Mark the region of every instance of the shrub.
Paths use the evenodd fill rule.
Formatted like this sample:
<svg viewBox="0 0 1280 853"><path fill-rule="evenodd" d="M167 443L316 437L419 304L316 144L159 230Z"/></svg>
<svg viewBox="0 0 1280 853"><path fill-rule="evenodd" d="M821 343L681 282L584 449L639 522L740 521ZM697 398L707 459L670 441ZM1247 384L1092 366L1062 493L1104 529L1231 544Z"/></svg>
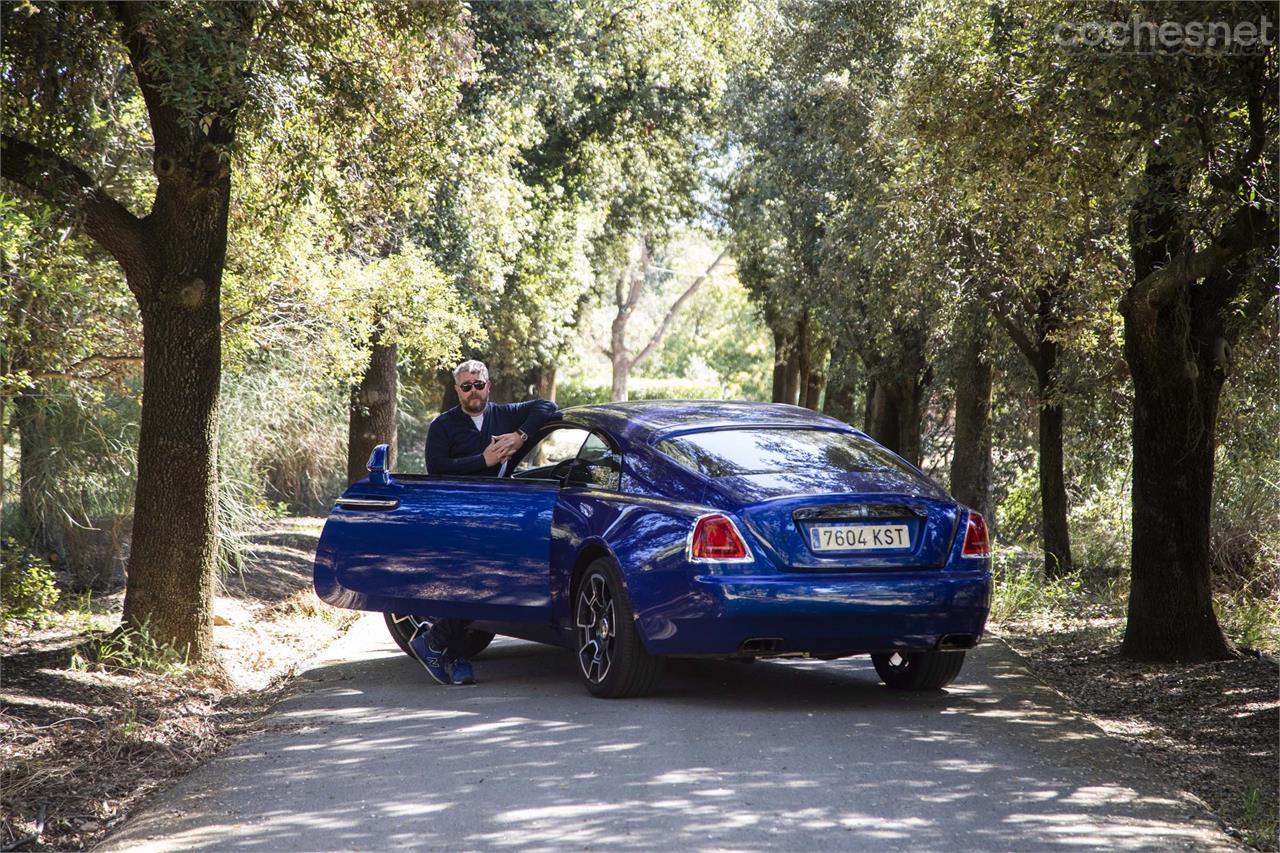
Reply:
<svg viewBox="0 0 1280 853"><path fill-rule="evenodd" d="M993 558L993 590L991 614L992 621L1010 621L1035 615L1068 611L1084 591L1080 573L1073 573L1057 579L1045 579L1040 556L1016 549L998 549Z"/></svg>
<svg viewBox="0 0 1280 853"><path fill-rule="evenodd" d="M1072 535L1072 547L1075 564L1096 574L1128 573L1130 558L1132 522L1131 517L1131 493L1128 469L1112 471L1111 476L1101 482L1085 485L1072 495L1068 521Z"/></svg>
<svg viewBox="0 0 1280 853"><path fill-rule="evenodd" d="M51 610L58 602L59 592L54 579L54 573L47 562L24 548L14 539L7 537L0 546L0 616L5 620L20 620L43 626L51 615Z"/></svg>

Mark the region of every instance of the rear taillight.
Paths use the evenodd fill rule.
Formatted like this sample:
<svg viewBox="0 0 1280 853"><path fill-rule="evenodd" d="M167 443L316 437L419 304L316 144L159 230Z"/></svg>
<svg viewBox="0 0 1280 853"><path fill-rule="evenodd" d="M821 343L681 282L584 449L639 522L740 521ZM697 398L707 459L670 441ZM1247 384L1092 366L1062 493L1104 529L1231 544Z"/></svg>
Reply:
<svg viewBox="0 0 1280 853"><path fill-rule="evenodd" d="M983 516L977 512L969 511L967 525L962 550L962 557L979 558L990 557L990 544L987 525Z"/></svg>
<svg viewBox="0 0 1280 853"><path fill-rule="evenodd" d="M748 551L744 540L734 524L728 517L717 514L700 517L696 522L689 541L688 555L691 560L702 561L723 560L748 561L752 559Z"/></svg>

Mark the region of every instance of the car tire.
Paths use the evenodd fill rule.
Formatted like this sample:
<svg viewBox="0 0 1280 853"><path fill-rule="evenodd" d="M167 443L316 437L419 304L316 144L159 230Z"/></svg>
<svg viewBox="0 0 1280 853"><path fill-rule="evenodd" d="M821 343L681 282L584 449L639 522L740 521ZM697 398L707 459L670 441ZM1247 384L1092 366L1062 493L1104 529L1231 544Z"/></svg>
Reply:
<svg viewBox="0 0 1280 853"><path fill-rule="evenodd" d="M635 623L634 613L620 571L611 560L602 558L594 561L586 568L574 592L575 652L579 670L587 690L596 697L611 698L639 697L648 694L660 679L665 663L664 658L648 654Z"/></svg>
<svg viewBox="0 0 1280 853"><path fill-rule="evenodd" d="M418 631L429 631L432 620L428 618L385 612L384 619L389 632L399 648L410 657L415 657L408 644ZM488 632L468 629L464 638L461 656L465 658L473 658L489 646L495 635Z"/></svg>
<svg viewBox="0 0 1280 853"><path fill-rule="evenodd" d="M950 651L946 652L930 651L926 652L896 652L888 654L871 654L872 661L878 675L885 685L891 688L903 690L938 690L951 683L958 676L966 657L964 651Z"/></svg>

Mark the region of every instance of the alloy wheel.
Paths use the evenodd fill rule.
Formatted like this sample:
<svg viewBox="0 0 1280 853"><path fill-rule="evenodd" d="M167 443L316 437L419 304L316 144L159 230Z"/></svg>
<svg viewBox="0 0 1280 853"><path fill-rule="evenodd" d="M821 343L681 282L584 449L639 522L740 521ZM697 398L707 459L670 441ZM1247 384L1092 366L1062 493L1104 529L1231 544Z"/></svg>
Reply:
<svg viewBox="0 0 1280 853"><path fill-rule="evenodd" d="M616 634L616 613L613 597L606 580L601 574L593 573L584 582L578 592L575 620L578 631L578 658L582 673L589 682L599 684L608 676L613 658Z"/></svg>

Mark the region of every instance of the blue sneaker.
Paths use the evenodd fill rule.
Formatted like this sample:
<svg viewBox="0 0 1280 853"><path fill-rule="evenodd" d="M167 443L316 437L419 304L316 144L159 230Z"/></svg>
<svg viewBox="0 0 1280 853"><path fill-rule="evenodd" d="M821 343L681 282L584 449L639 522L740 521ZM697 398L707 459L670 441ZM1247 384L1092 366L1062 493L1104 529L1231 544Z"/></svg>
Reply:
<svg viewBox="0 0 1280 853"><path fill-rule="evenodd" d="M409 646L417 659L436 682L445 685L453 683L451 679L450 668L451 661L444 651L431 648L426 633L420 633L409 641Z"/></svg>
<svg viewBox="0 0 1280 853"><path fill-rule="evenodd" d="M470 663L464 658L458 658L453 661L452 672L452 684L457 685L470 685L475 683L475 678L473 669Z"/></svg>

